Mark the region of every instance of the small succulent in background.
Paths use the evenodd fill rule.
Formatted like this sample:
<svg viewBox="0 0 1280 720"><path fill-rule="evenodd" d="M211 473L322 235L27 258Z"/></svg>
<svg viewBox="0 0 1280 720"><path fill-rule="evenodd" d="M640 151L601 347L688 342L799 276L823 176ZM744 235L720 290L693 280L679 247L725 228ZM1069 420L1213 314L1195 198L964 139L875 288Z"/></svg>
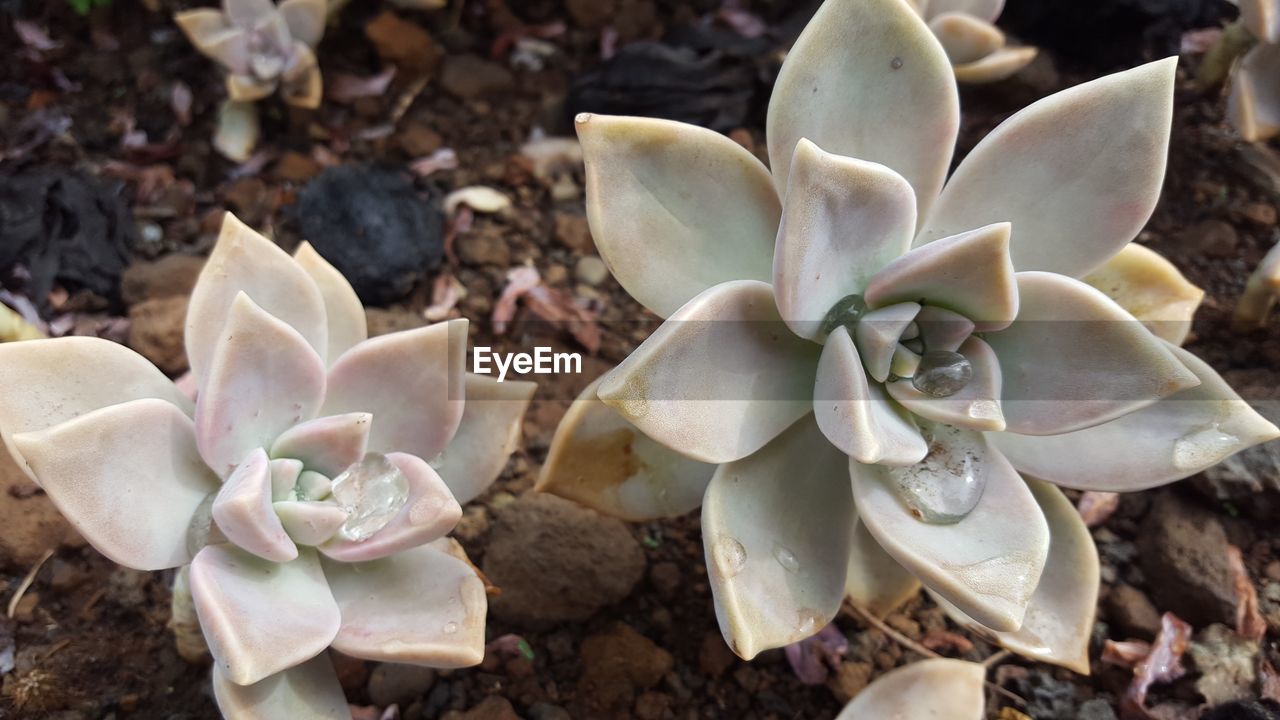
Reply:
<svg viewBox="0 0 1280 720"><path fill-rule="evenodd" d="M881 616L924 586L959 623L978 627L1015 652L1084 672L1099 581L1098 559L1089 532L1059 486L1110 491L1139 490L1185 478L1248 446L1280 436L1203 362L1178 347L1203 294L1156 253L1130 244L1155 207L1164 175L1177 62L1170 58L1059 92L1020 111L982 140L947 179L960 116L948 55L905 0L827 0L791 50L773 90L767 126L771 171L730 139L702 128L646 118L579 116L590 225L599 250L623 288L667 321L621 365L585 390L558 428L538 487L629 520L679 515L702 504L702 532L718 620L729 646L743 658L811 636L833 618L845 597Z"/></svg>
<svg viewBox="0 0 1280 720"><path fill-rule="evenodd" d="M323 93L322 77L314 50L323 35L328 11L326 0L282 0L278 6L271 0L224 0L222 11L204 7L175 14L174 20L198 50L224 67L227 72L226 84L228 99L221 111L215 145L220 152L236 161L246 160L257 142L258 124L254 103L279 90L285 102L298 107L312 109L319 106Z"/></svg>
<svg viewBox="0 0 1280 720"><path fill-rule="evenodd" d="M1228 118L1246 142L1262 142L1280 134L1280 14L1280 0L1238 0L1239 19L1224 28L1205 53L1197 73L1197 82L1205 89L1216 87L1225 80L1229 83Z"/></svg>
<svg viewBox="0 0 1280 720"><path fill-rule="evenodd" d="M953 67L956 79L960 82L978 84L995 82L1008 78L1032 62L1038 53L1037 48L1025 46L1006 47L1006 36L994 24L1004 7L1006 0L907 0L924 19L943 47Z"/></svg>
<svg viewBox="0 0 1280 720"><path fill-rule="evenodd" d="M1280 242L1271 248L1247 280L1244 290L1234 310L1232 322L1234 328L1241 331L1253 330L1265 327L1280 294Z"/></svg>
<svg viewBox="0 0 1280 720"><path fill-rule="evenodd" d="M198 391L194 404L152 364L122 346L96 338L79 337L0 344L0 435L15 458L94 548L119 563L142 571L179 567L214 663L214 693L225 716L237 718L350 718L347 705L324 651L328 646L358 658L446 667L476 665L484 652L485 587L457 544L444 537L460 517L461 506L495 480L519 438L519 421L533 391L530 383L502 383L464 373L466 322L459 320L367 339L364 310L345 279L305 243L292 258L229 214L187 308L186 349Z"/></svg>

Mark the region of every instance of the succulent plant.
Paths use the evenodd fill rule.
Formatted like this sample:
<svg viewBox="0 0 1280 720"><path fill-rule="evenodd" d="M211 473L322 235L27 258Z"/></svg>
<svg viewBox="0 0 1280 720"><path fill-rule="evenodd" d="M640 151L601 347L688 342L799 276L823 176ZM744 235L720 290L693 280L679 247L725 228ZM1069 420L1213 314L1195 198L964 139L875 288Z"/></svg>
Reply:
<svg viewBox="0 0 1280 720"><path fill-rule="evenodd" d="M314 50L323 35L328 11L327 0L281 0L278 6L271 0L223 0L222 10L203 8L178 13L173 18L196 49L225 67L228 100L221 111L215 145L225 155L239 161L246 160L256 142L259 130L256 111L253 104L279 90L285 102L298 107L313 109L319 106L323 95L322 77Z"/></svg>
<svg viewBox="0 0 1280 720"><path fill-rule="evenodd" d="M1034 60L1039 50L1028 46L1006 47L1006 36L994 24L1004 7L1006 0L907 0L924 19L943 47L953 67L956 79L961 82L977 84L995 82L1010 77Z"/></svg>
<svg viewBox="0 0 1280 720"><path fill-rule="evenodd" d="M1258 42L1239 59L1232 74L1229 101L1229 117L1243 138L1250 142L1264 141L1280 134L1280 86L1277 82L1280 77L1280 3L1276 0L1239 0L1240 19L1244 26Z"/></svg>
<svg viewBox="0 0 1280 720"><path fill-rule="evenodd" d="M869 718L945 718L949 720L982 720L985 716L985 667L981 664L950 659L929 659L895 669L878 678L864 689L841 711L836 720L863 720Z"/></svg>
<svg viewBox="0 0 1280 720"><path fill-rule="evenodd" d="M304 242L293 257L228 214L216 246L194 289L187 316L186 349L198 391L194 404L145 358L109 341L85 336L0 344L0 433L7 448L90 544L112 560L140 571L182 567L212 657L215 696L225 716L239 718L348 718L348 708L324 652L329 647L358 658L446 667L473 665L483 657L485 586L456 544L444 537L460 517L460 506L494 481L518 439L519 420L533 391L530 383L503 383L463 373L467 323L461 319L366 340L364 311L347 281Z"/></svg>
<svg viewBox="0 0 1280 720"><path fill-rule="evenodd" d="M728 645L743 658L811 636L833 618L846 595L868 611L884 614L924 585L959 621L985 628L1010 650L1084 671L1098 584L1098 561L1089 533L1058 486L1113 491L1139 490L1185 478L1243 448L1280 436L1204 363L1178 346L1201 294L1157 254L1128 245L1154 210L1165 169L1176 60L1162 60L1056 93L1017 113L982 140L946 179L960 116L947 54L905 0L827 0L791 49L773 90L766 127L771 171L733 141L702 128L654 119L584 115L576 121L585 156L588 217L598 248L623 288L666 321L628 358L583 393L558 429L538 487L633 521L675 515L702 505L702 532L717 615Z"/></svg>

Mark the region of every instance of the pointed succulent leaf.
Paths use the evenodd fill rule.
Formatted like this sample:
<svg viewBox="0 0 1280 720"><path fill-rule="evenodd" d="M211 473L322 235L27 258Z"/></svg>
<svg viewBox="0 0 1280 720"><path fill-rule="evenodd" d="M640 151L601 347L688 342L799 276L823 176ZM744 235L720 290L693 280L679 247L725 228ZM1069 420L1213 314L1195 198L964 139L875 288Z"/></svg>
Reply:
<svg viewBox="0 0 1280 720"><path fill-rule="evenodd" d="M925 306L917 316L916 320L924 347L930 350L943 350L954 352L969 338L975 328L975 324L965 316L937 306Z"/></svg>
<svg viewBox="0 0 1280 720"><path fill-rule="evenodd" d="M1001 646L1025 657L1062 666L1085 675L1089 674L1089 642L1093 630L1100 583L1098 553L1089 530L1072 502L1052 484L1028 479L1029 486L1045 515L1051 537L1048 558L1040 581L1031 599L1022 627L1013 633L992 633L957 609L943 598L934 598L958 624L992 635Z"/></svg>
<svg viewBox="0 0 1280 720"><path fill-rule="evenodd" d="M1055 435L1103 423L1139 409L1200 382L1169 348L1102 292L1078 280L1054 273L1026 272L1017 274L1021 307L1017 320L1006 330L986 336L998 356L1004 384L1004 413L1009 431L1031 435Z"/></svg>
<svg viewBox="0 0 1280 720"><path fill-rule="evenodd" d="M926 6L927 18L932 19L947 13L964 13L988 22L994 22L1000 16L1005 4L1005 0L921 0Z"/></svg>
<svg viewBox="0 0 1280 720"><path fill-rule="evenodd" d="M703 292L674 314L601 382L598 396L651 438L694 459L712 463L728 462L752 454L810 410L818 347L791 334L778 314L769 284L746 280L723 283Z"/></svg>
<svg viewBox="0 0 1280 720"><path fill-rule="evenodd" d="M229 101L236 103L252 103L269 96L277 89L277 83L274 79L270 80L261 80L249 73L232 73L226 76L226 88Z"/></svg>
<svg viewBox="0 0 1280 720"><path fill-rule="evenodd" d="M258 447L235 468L222 487L212 505L212 516L218 527L227 539L242 549L266 560L279 563L291 561L298 557L298 551L272 508L272 477L269 460L265 451Z"/></svg>
<svg viewBox="0 0 1280 720"><path fill-rule="evenodd" d="M585 161L587 214L595 244L614 277L641 305L666 318L702 291L726 281L748 279L769 280L774 243L781 209L767 169L754 156L729 138L704 128L666 120L582 114L575 121Z"/></svg>
<svg viewBox="0 0 1280 720"><path fill-rule="evenodd" d="M1244 140L1251 142L1261 142L1280 134L1280 91L1273 81L1280 66L1280 45L1260 43L1246 53L1233 75L1228 107L1229 118Z"/></svg>
<svg viewBox="0 0 1280 720"><path fill-rule="evenodd" d="M920 581L884 551L860 520L856 518L845 588L848 601L878 618L883 618L914 596L921 588Z"/></svg>
<svg viewBox="0 0 1280 720"><path fill-rule="evenodd" d="M459 503L464 505L487 490L501 473L511 455L520 446L522 419L536 389L536 383L506 380L501 382L487 376L468 373L465 377L465 406L457 432L441 454L431 459L431 463Z"/></svg>
<svg viewBox="0 0 1280 720"><path fill-rule="evenodd" d="M218 707L224 717L240 720L276 720L280 718L296 718L310 720L351 720L352 716L344 693L328 655L323 653L310 660L272 675L252 685L239 685L229 680L215 663L213 670L213 688Z"/></svg>
<svg viewBox="0 0 1280 720"><path fill-rule="evenodd" d="M363 307L353 288L341 273L324 259L309 243L303 242L294 253L294 259L311 278L320 291L324 306L327 323L327 364L332 365L335 360L352 347L367 339L367 318Z"/></svg>
<svg viewBox="0 0 1280 720"><path fill-rule="evenodd" d="M972 379L959 391L947 397L936 397L920 392L909 379L888 383L884 386L892 399L912 413L925 419L977 431L1001 431L1006 425L1001 405L1002 379L1000 365L995 353L986 342L977 337L970 337L957 351L970 362L973 372Z"/></svg>
<svg viewBox="0 0 1280 720"><path fill-rule="evenodd" d="M277 13L276 6L272 0L223 0L223 10L231 24L235 26L250 29L255 29Z"/></svg>
<svg viewBox="0 0 1280 720"><path fill-rule="evenodd" d="M877 382L883 383L891 373L894 357L904 332L915 319L922 307L917 302L902 302L867 312L858 320L854 330L854 340L859 356L869 376Z"/></svg>
<svg viewBox="0 0 1280 720"><path fill-rule="evenodd" d="M949 11L933 16L929 21L929 27L942 45L950 61L957 65L975 62L1002 48L1005 43L1004 34L991 23L964 12Z"/></svg>
<svg viewBox="0 0 1280 720"><path fill-rule="evenodd" d="M332 502L322 502L286 500L273 503L272 507L290 538L298 544L309 546L317 546L332 538L349 517L347 511Z"/></svg>
<svg viewBox="0 0 1280 720"><path fill-rule="evenodd" d="M256 103L249 102L239 102L229 99L220 106L212 146L222 155L235 162L242 163L249 160L258 141L261 131ZM190 325L188 325L187 352L190 360L192 346ZM188 317L191 318L192 306L188 307Z"/></svg>
<svg viewBox="0 0 1280 720"><path fill-rule="evenodd" d="M1153 250L1131 242L1101 267L1083 278L1085 282L1100 290L1146 326L1157 337L1177 345L1182 345L1190 331L1192 319L1204 296L1204 291L1187 280L1172 263Z"/></svg>
<svg viewBox="0 0 1280 720"><path fill-rule="evenodd" d="M952 524L929 523L917 518L900 499L890 469L850 462L854 498L861 520L885 551L925 584L986 626L999 631L1017 631L1045 564L1049 543L1049 528L1030 490L1007 460L998 452L983 443L985 450L976 460L979 471L986 470L985 488L976 506L961 520ZM951 477L936 477L936 483L956 480Z"/></svg>
<svg viewBox="0 0 1280 720"><path fill-rule="evenodd" d="M282 76L282 97L287 104L304 109L317 109L323 100L323 84L321 72L313 50L301 42L295 42L291 59Z"/></svg>
<svg viewBox="0 0 1280 720"><path fill-rule="evenodd" d="M330 645L340 626L340 611L329 589L315 552L304 548L296 560L283 564L268 562L230 545L210 545L202 549L193 560L189 572L189 582L198 617L215 664L226 679L237 685L251 685L314 657Z"/></svg>
<svg viewBox="0 0 1280 720"><path fill-rule="evenodd" d="M813 407L817 423L828 440L843 452L861 462L870 464L909 465L920 461L929 450L910 416L887 397L879 383L869 383L857 351L846 327L840 326L828 336L818 365Z"/></svg>
<svg viewBox="0 0 1280 720"><path fill-rule="evenodd" d="M837 720L869 720L873 718L909 718L913 719L942 718L949 720L981 720L985 715L985 665L947 658L938 658L914 662L886 673L861 691L837 716Z"/></svg>
<svg viewBox="0 0 1280 720"><path fill-rule="evenodd" d="M365 540L352 540L339 536L320 546L320 551L329 558L343 562L361 562L378 559L428 543L447 534L457 523L461 516L461 508L439 475L421 458L405 453L390 453L385 456L408 479L408 498L396 515L381 529Z"/></svg>
<svg viewBox="0 0 1280 720"><path fill-rule="evenodd" d="M1251 34L1266 44L1274 45L1280 42L1280 6L1273 0L1239 0L1235 3L1239 6L1240 17Z"/></svg>
<svg viewBox="0 0 1280 720"><path fill-rule="evenodd" d="M708 488L701 515L706 561L721 630L730 649L748 661L763 650L785 646L811 636L833 619L843 599L854 510L847 484L842 482L846 458L831 445L808 417L795 424L754 455L719 467Z"/></svg>
<svg viewBox="0 0 1280 720"><path fill-rule="evenodd" d="M586 387L571 406L558 426L536 487L538 491L547 492L569 499L608 515L632 522L642 522L682 515L699 506L717 466L690 459L649 438L617 411L600 401L596 393L602 380L598 379Z"/></svg>
<svg viewBox="0 0 1280 720"><path fill-rule="evenodd" d="M487 604L484 585L471 565L443 549L452 541L444 540L373 561L353 564L325 562L325 572L344 619L333 644L335 649L349 656L370 660L423 665L440 668L460 668L478 664L484 656L484 633Z"/></svg>
<svg viewBox="0 0 1280 720"><path fill-rule="evenodd" d="M178 13L174 17L175 22L198 51L223 66L231 73L243 74L251 72L250 62L249 34L245 29L230 26L222 12L210 9L199 9Z"/></svg>
<svg viewBox="0 0 1280 720"><path fill-rule="evenodd" d="M299 460L291 458L278 458L270 461L270 466L272 489L272 497L274 501L290 499L304 469L303 463Z"/></svg>
<svg viewBox="0 0 1280 720"><path fill-rule="evenodd" d="M327 0L282 0L277 7L288 28L291 37L311 48L315 47L323 36L328 10Z"/></svg>
<svg viewBox="0 0 1280 720"><path fill-rule="evenodd" d="M1200 384L1110 422L1069 433L1039 437L1002 433L989 436L992 443L1001 450L1022 473L1062 486L1085 490L1124 492L1143 490L1191 476L1244 449L1280 437L1280 430L1241 399L1212 368L1189 352L1168 344L1170 351L1199 378Z"/></svg>
<svg viewBox="0 0 1280 720"><path fill-rule="evenodd" d="M955 66L954 73L957 81L969 84L978 84L993 83L1009 78L1032 62L1038 54L1038 49L1034 47L1019 46L1002 48L976 61Z"/></svg>
<svg viewBox="0 0 1280 720"><path fill-rule="evenodd" d="M117 343L94 337L67 337L55 339L0 343L0 436L28 475L29 471L12 441L13 435L47 429L92 411L116 404L147 398L163 400L190 416L193 405L162 372L140 355Z"/></svg>
<svg viewBox="0 0 1280 720"><path fill-rule="evenodd" d="M779 312L796 334L809 339L820 340L824 320L834 305L851 294L859 294L876 271L909 248L916 221L915 200L909 183L886 166L827 153L803 137L795 146L773 261L773 282Z"/></svg>
<svg viewBox="0 0 1280 720"><path fill-rule="evenodd" d="M363 458L366 453L373 417L370 413L355 412L317 418L292 426L280 434L270 448L271 456L277 458L294 458L300 460L306 468L323 474L332 478Z"/></svg>
<svg viewBox="0 0 1280 720"><path fill-rule="evenodd" d="M218 334L221 339L210 358L207 376L196 406L197 439L202 455L211 468L224 478L253 448L269 448L279 435L297 423L315 416L325 393L325 372L323 362L301 334L281 320L271 315L242 293L232 303L225 326Z"/></svg>
<svg viewBox="0 0 1280 720"><path fill-rule="evenodd" d="M370 431L368 449L373 452L407 452L422 458L433 458L443 451L458 429L464 411L467 320L451 320L416 329L388 334L362 342L339 358L329 370L327 393L321 413L328 415L361 412L373 413L374 421Z"/></svg>
<svg viewBox="0 0 1280 720"><path fill-rule="evenodd" d="M925 24L903 0L831 0L821 6L791 49L775 84L768 109L767 128L770 163L779 194L786 190L794 149L802 137L810 140L828 152L886 165L907 180L914 189L919 216L923 218L941 189L951 158L959 124L959 104L951 67L943 50Z"/></svg>
<svg viewBox="0 0 1280 720"><path fill-rule="evenodd" d="M16 434L11 439L50 498L82 536L98 550L117 563L139 570L157 570L183 565L191 560L186 538L195 511L209 494L217 490L217 479L207 470L196 449L193 422L172 403L148 397L89 411L48 428ZM20 344L53 343L58 341L28 341Z"/></svg>
<svg viewBox="0 0 1280 720"><path fill-rule="evenodd" d="M1006 328L1017 315L1019 303L1013 264L1010 257L1010 224L997 223L926 244L898 257L874 275L866 288L866 303L874 308L910 301L920 301L954 311L974 322L978 332L987 332Z"/></svg>
<svg viewBox="0 0 1280 720"><path fill-rule="evenodd" d="M186 349L192 372L203 392L213 355L236 298L242 291L259 306L300 333L322 358L326 354L327 332L324 303L319 289L303 269L286 252L227 212L217 242L196 283L188 309L185 335Z"/></svg>
<svg viewBox="0 0 1280 720"><path fill-rule="evenodd" d="M1005 121L975 147L954 172L916 241L920 245L994 222L1012 222L1011 254L1017 270L1044 270L1075 276L1089 273L1126 245L1145 224L1155 206L1163 180L1170 131L1176 58L1168 58L1070 88L1034 103Z"/></svg>

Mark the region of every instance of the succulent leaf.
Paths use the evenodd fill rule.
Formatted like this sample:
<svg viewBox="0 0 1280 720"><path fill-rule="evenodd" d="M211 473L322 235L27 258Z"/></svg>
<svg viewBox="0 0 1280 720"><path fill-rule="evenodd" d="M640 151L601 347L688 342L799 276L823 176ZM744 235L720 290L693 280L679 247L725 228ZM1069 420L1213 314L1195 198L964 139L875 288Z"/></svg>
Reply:
<svg viewBox="0 0 1280 720"><path fill-rule="evenodd" d="M312 48L317 46L323 35L327 18L328 8L328 0L282 0L278 6L278 11L283 17L292 38Z"/></svg>
<svg viewBox="0 0 1280 720"><path fill-rule="evenodd" d="M266 452L261 448L256 448L235 468L218 493L212 505L212 516L219 530L236 546L265 560L278 563L290 562L298 557L298 549L287 533L272 504L272 473Z"/></svg>
<svg viewBox="0 0 1280 720"><path fill-rule="evenodd" d="M332 538L339 530L348 518L348 513L341 507L331 502L320 502L300 500L281 500L273 503L272 508L290 538L299 545L317 546Z"/></svg>
<svg viewBox="0 0 1280 720"><path fill-rule="evenodd" d="M277 13L276 5L271 0L223 0L223 11L231 24L237 27L249 29L254 29Z"/></svg>
<svg viewBox="0 0 1280 720"><path fill-rule="evenodd" d="M944 658L918 661L886 673L861 691L837 716L837 720L869 720L873 718L945 718L949 720L981 720L985 715L985 667L981 664Z"/></svg>
<svg viewBox="0 0 1280 720"><path fill-rule="evenodd" d="M1237 0L1241 18L1252 35L1265 43L1273 45L1280 43L1280 8L1274 0Z"/></svg>
<svg viewBox="0 0 1280 720"><path fill-rule="evenodd" d="M1005 121L975 147L955 171L916 240L917 245L997 222L1012 222L1013 234L1010 250L1016 270L1045 270L1078 277L1097 268L1135 237L1154 209L1163 180L1170 131L1176 58L1168 58L1092 81L1039 100Z"/></svg>
<svg viewBox="0 0 1280 720"><path fill-rule="evenodd" d="M1166 343L1168 350L1199 378L1200 384L1109 422L1070 433L1039 437L1005 433L990 435L990 440L1025 474L1069 488L1115 492L1144 490L1191 476L1244 449L1280 437L1280 430L1241 399L1209 365L1185 350Z"/></svg>
<svg viewBox="0 0 1280 720"><path fill-rule="evenodd" d="M896 349L903 334L919 314L921 307L917 302L901 302L864 313L856 324L853 335L858 354L868 375L877 382L882 383L890 376Z"/></svg>
<svg viewBox="0 0 1280 720"><path fill-rule="evenodd" d="M938 194L950 163L959 124L959 103L950 63L932 33L905 0L829 0L820 7L790 51L775 84L768 109L767 128L770 163L779 195L787 189L794 148L805 137L828 152L886 165L905 178L914 189L919 217L923 218Z"/></svg>
<svg viewBox="0 0 1280 720"><path fill-rule="evenodd" d="M366 313L354 290L342 274L322 257L308 242L302 242L294 253L295 262L309 275L320 291L323 302L327 324L327 352L326 363L331 366L343 353L368 338Z"/></svg>
<svg viewBox="0 0 1280 720"><path fill-rule="evenodd" d="M1005 0L921 0L926 18L931 19L947 13L964 13L988 22L994 23L1002 12L1005 5Z"/></svg>
<svg viewBox="0 0 1280 720"><path fill-rule="evenodd" d="M1017 320L1008 329L987 335L987 341L998 355L1005 389L1003 408L1008 431L1031 435L1055 435L1103 423L1139 409L1201 382L1169 348L1102 292L1082 282L1055 273L1020 272L1017 277L1021 305Z"/></svg>
<svg viewBox="0 0 1280 720"><path fill-rule="evenodd" d="M55 505L94 547L117 563L139 570L157 570L183 565L192 559L187 547L188 527L197 508L218 486L217 478L206 468L196 448L193 422L176 406L161 399L145 398L90 410L52 426L12 435L12 441ZM54 340L39 343L74 345ZM0 358L0 367L13 367ZM76 380L88 380L86 375L75 375Z"/></svg>
<svg viewBox="0 0 1280 720"><path fill-rule="evenodd" d="M1135 243L1130 243L1098 269L1083 278L1085 282L1100 290L1140 321L1156 336L1175 345L1181 345L1189 334L1193 317L1204 296L1204 291L1187 280L1172 263L1155 251Z"/></svg>
<svg viewBox="0 0 1280 720"><path fill-rule="evenodd" d="M270 453L273 458L292 458L302 461L306 468L323 474L332 478L362 458L366 454L373 417L370 413L355 412L312 419L292 426L279 435L270 446Z"/></svg>
<svg viewBox="0 0 1280 720"><path fill-rule="evenodd" d="M973 377L961 390L947 397L934 397L918 390L910 380L903 380L887 383L885 388L891 398L911 413L928 420L977 431L1002 431L1006 425L1001 405L1002 377L999 360L989 344L977 337L970 337L957 351L969 361L973 369Z"/></svg>
<svg viewBox="0 0 1280 720"><path fill-rule="evenodd" d="M675 313L600 383L599 397L650 437L693 459L714 463L726 462L751 455L810 410L818 347L791 334L777 312L771 287L762 281L745 280L723 283L704 291Z"/></svg>
<svg viewBox="0 0 1280 720"><path fill-rule="evenodd" d="M769 281L774 243L781 209L767 169L754 156L729 138L701 127L659 119L582 114L575 121L585 161L588 218L595 245L620 284L645 307L666 318L699 293L722 282L746 279Z"/></svg>
<svg viewBox="0 0 1280 720"><path fill-rule="evenodd" d="M859 519L855 517L853 536L845 588L847 597L850 602L878 618L883 618L919 592L921 585L919 580L885 552Z"/></svg>
<svg viewBox="0 0 1280 720"><path fill-rule="evenodd" d="M930 588L991 629L1008 632L1018 629L1044 567L1050 542L1049 529L1035 498L1009 462L990 446L979 461L985 474L985 488L976 506L958 522L947 524L923 522L901 501L886 468L861 464L851 459L849 465L855 503L862 522L887 553ZM940 484L952 478L938 476L934 482Z"/></svg>
<svg viewBox="0 0 1280 720"><path fill-rule="evenodd" d="M861 293L874 272L909 249L916 222L915 201L910 185L901 176L885 166L830 154L802 137L796 144L773 261L773 281L778 310L795 335L819 341L828 312L844 297Z"/></svg>
<svg viewBox="0 0 1280 720"><path fill-rule="evenodd" d="M1034 47L1019 46L1002 48L976 61L955 66L953 70L958 81L969 84L979 84L992 83L1007 79L1032 62L1038 54L1038 49Z"/></svg>
<svg viewBox="0 0 1280 720"><path fill-rule="evenodd" d="M601 381L597 379L585 388L575 400L556 429L546 461L541 470L536 489L569 499L611 516L635 523L682 515L699 506L716 466L687 458L648 437L619 413L599 400L596 393Z"/></svg>
<svg viewBox="0 0 1280 720"><path fill-rule="evenodd" d="M484 585L468 562L449 550L453 541L443 540L372 561L349 564L324 561L325 573L344 620L333 642L334 649L353 657L384 662L417 664L441 668L456 668L478 664L484 656L484 632L487 604Z"/></svg>
<svg viewBox="0 0 1280 720"><path fill-rule="evenodd" d="M225 716L239 720L277 720L281 718L304 718L308 720L351 720L352 716L344 693L328 655L323 653L305 662L246 686L231 682L215 663L213 670L213 690L219 708Z"/></svg>
<svg viewBox="0 0 1280 720"><path fill-rule="evenodd" d="M949 60L957 66L978 61L1001 49L1005 43L1004 34L991 23L965 12L948 11L931 16L928 23L930 29L936 36L946 52Z"/></svg>
<svg viewBox="0 0 1280 720"><path fill-rule="evenodd" d="M1280 91L1273 80L1280 71L1280 45L1261 42L1245 54L1237 66L1232 78L1228 109L1229 118L1244 140L1251 142L1261 142L1280 134Z"/></svg>
<svg viewBox="0 0 1280 720"><path fill-rule="evenodd" d="M501 473L512 453L520 444L522 419L536 389L535 383L509 380L500 382L488 376L468 373L464 376L466 402L457 431L442 453L429 460L459 503L466 504L487 490Z"/></svg>
<svg viewBox="0 0 1280 720"><path fill-rule="evenodd" d="M847 459L828 443L811 419L804 418L750 457L720 466L708 487L701 515L707 567L721 630L729 647L746 660L764 650L784 646L813 635L833 619L842 601L854 510L847 484L841 481Z"/></svg>

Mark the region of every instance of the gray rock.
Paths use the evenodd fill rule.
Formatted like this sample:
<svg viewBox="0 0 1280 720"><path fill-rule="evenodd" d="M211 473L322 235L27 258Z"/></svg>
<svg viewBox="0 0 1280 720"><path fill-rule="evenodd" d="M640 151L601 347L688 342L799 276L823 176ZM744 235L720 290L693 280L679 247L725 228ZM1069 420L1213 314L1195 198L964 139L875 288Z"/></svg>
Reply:
<svg viewBox="0 0 1280 720"><path fill-rule="evenodd" d="M1215 514L1168 491L1157 498L1142 525L1138 541L1139 557L1156 605L1160 608L1174 613L1194 626L1204 626L1215 622L1234 623L1237 602L1233 589L1233 580L1227 561L1227 536Z"/></svg>
<svg viewBox="0 0 1280 720"><path fill-rule="evenodd" d="M1081 703L1074 720L1118 720L1115 712L1108 701L1098 698Z"/></svg>
<svg viewBox="0 0 1280 720"><path fill-rule="evenodd" d="M1255 695L1254 687L1257 677L1256 667L1260 647L1258 643L1242 638L1225 625L1213 624L1201 631L1188 646L1188 652L1200 673L1195 683L1197 690L1210 705L1218 705L1229 701L1247 699Z"/></svg>
<svg viewBox="0 0 1280 720"><path fill-rule="evenodd" d="M492 94L510 91L514 85L514 76L505 67L474 55L448 56L440 80L441 86L450 93L462 99L470 99Z"/></svg>

